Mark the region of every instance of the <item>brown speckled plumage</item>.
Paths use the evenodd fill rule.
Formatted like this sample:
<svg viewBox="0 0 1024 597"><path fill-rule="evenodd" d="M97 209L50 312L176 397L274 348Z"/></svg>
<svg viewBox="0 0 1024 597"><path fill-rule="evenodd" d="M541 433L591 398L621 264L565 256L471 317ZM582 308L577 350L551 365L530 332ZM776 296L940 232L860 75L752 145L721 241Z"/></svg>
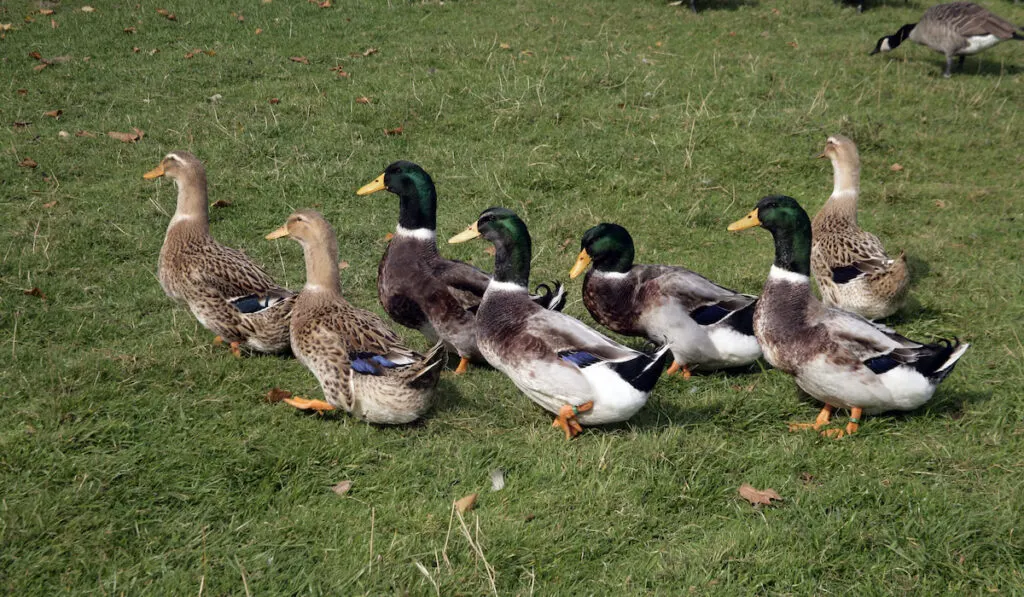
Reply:
<svg viewBox="0 0 1024 597"><path fill-rule="evenodd" d="M879 240L875 235L860 228L857 222L860 164L856 147L850 139L840 135L829 136L823 156L831 159L834 171L834 191L812 222L811 267L825 304L839 307L872 319L886 317L897 311L905 298L909 282L909 275L903 252L894 259L890 258Z"/></svg>
<svg viewBox="0 0 1024 597"><path fill-rule="evenodd" d="M375 313L350 305L342 296L337 261L337 246L334 231L321 215L311 210L302 210L290 216L287 226L289 234L303 246L307 272L307 282L296 300L291 319L291 338L293 353L318 379L327 402L369 422L389 424L408 423L422 416L429 408L439 376L442 354L439 343L424 356L405 347L400 337ZM371 359L380 356L396 366L381 367L375 374L353 371L353 359L358 358Z"/></svg>
<svg viewBox="0 0 1024 597"><path fill-rule="evenodd" d="M210 236L209 229L205 170L199 160L189 152L179 151L168 155L155 172L173 179L179 188L176 212L168 227L159 257L158 278L163 289L169 297L184 302L203 326L229 342L239 342L255 351L273 353L285 351L289 348L289 317L295 294L276 284L269 275L240 251L220 244ZM252 313L242 313L232 305L231 301L248 295L273 296L281 299L265 309Z"/></svg>

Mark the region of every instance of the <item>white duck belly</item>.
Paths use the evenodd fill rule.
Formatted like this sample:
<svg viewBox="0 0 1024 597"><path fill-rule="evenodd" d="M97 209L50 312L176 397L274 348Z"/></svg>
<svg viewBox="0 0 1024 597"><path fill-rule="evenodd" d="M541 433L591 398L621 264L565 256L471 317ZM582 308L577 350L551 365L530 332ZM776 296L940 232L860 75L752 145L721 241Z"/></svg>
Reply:
<svg viewBox="0 0 1024 597"><path fill-rule="evenodd" d="M933 394L936 386L911 367L899 366L880 375L863 366L853 369L837 366L829 362L826 356L820 355L800 368L796 376L797 385L816 399L840 408L863 408L866 414L874 414L895 410L912 410L928 401Z"/></svg>
<svg viewBox="0 0 1024 597"><path fill-rule="evenodd" d="M727 368L749 364L761 356L761 349L756 339L752 336L743 335L724 325L701 326L694 321L677 302L667 302L651 310L643 316L640 322L646 331L649 339L659 344L669 344L674 359L679 363L709 369Z"/></svg>

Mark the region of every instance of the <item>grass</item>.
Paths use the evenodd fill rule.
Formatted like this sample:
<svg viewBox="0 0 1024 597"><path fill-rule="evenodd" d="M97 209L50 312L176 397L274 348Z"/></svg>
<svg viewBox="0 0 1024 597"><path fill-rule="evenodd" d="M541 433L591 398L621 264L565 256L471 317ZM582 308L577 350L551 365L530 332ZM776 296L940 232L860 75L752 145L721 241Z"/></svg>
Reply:
<svg viewBox="0 0 1024 597"><path fill-rule="evenodd" d="M911 594L1024 592L1024 363L1021 253L1024 48L1009 42L968 60L965 73L942 79L942 56L912 44L886 56L866 56L877 38L918 17L926 4L895 2L864 12L822 0L709 3L698 16L655 0L628 3L609 0L424 3L353 1L322 9L307 2L95 2L90 14L65 1L52 17L37 14L35 3L15 0L0 5L0 22L9 23L0 60L0 207L0 589L9 594L444 594ZM724 228L771 191L793 195L813 213L831 192L830 166L810 158L834 131L856 140L864 163L860 220L893 251L906 250L916 273L912 304L893 323L911 338L959 336L973 346L930 404L909 415L869 417L856 437L837 442L784 431L787 420L810 420L817 410L781 372L696 376L689 382L662 380L647 407L629 424L589 430L568 444L543 413L498 373L482 368L441 382L437 407L422 425L380 429L347 418L307 416L262 400L272 386L319 397L315 379L294 359L233 357L158 287L154 269L175 194L170 184L140 179L168 150L189 149L207 163L211 199L232 202L211 212L214 235L245 250L291 288L304 282L297 245L261 240L297 207L320 208L339 231L345 292L353 303L377 309L374 269L397 218L397 201L385 193L358 199L353 192L395 159L412 159L430 171L440 188L439 236L454 235L491 204L513 208L532 226L535 279L566 279L584 230L600 221L615 220L633 231L641 261L684 264L730 287L757 293L772 257L767 233L727 234ZM744 482L777 490L785 499L780 506L754 510L736 494ZM490 267L483 242L442 248L443 253ZM480 491L478 509L453 518L452 500ZM1009 20L1024 22L1024 6L985 2ZM573 281L567 311L590 322ZM137 144L122 144L103 133L144 129ZM32 53L69 59L34 72ZM506 489L489 492L490 471L506 470ZM350 494L338 498L329 488L343 478L354 481ZM415 347L426 344L415 332L400 330Z"/></svg>

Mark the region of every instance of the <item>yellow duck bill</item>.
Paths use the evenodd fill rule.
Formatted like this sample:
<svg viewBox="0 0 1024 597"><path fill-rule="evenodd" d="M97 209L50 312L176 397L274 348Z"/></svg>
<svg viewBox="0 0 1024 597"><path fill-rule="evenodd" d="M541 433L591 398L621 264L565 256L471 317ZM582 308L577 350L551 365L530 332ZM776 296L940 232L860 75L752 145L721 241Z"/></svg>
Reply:
<svg viewBox="0 0 1024 597"><path fill-rule="evenodd" d="M592 260L585 248L579 254L576 261L569 274L571 279L574 279L584 272L590 264Z"/></svg>
<svg viewBox="0 0 1024 597"><path fill-rule="evenodd" d="M383 173L372 181L359 188L356 192L357 196L365 196L386 189L384 181L385 176Z"/></svg>
<svg viewBox="0 0 1024 597"><path fill-rule="evenodd" d="M754 209L745 216L745 217L730 224L727 229L729 231L739 231L761 225L761 223L758 217L758 210Z"/></svg>
<svg viewBox="0 0 1024 597"><path fill-rule="evenodd" d="M452 237L448 241L449 244L455 244L465 242L480 237L481 235L478 229L476 221L466 229L466 230Z"/></svg>
<svg viewBox="0 0 1024 597"><path fill-rule="evenodd" d="M266 240L272 240L280 238L289 236L287 225L284 225L269 233L265 237Z"/></svg>
<svg viewBox="0 0 1024 597"><path fill-rule="evenodd" d="M142 175L145 180L150 180L164 176L165 172L163 165L162 164Z"/></svg>

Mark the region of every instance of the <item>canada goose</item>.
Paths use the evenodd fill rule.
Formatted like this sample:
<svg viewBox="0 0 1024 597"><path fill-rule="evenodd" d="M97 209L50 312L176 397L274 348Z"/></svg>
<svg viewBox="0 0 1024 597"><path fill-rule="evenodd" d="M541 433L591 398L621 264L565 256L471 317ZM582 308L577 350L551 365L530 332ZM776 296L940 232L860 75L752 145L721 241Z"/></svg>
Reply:
<svg viewBox="0 0 1024 597"><path fill-rule="evenodd" d="M918 23L904 25L894 34L880 38L871 54L890 51L908 39L928 47L947 56L944 77L951 77L953 56L959 56L958 68L962 68L966 55L977 53L1008 39L1024 40L1018 32L1020 28L976 4L967 2L956 2L933 6L926 11Z"/></svg>

